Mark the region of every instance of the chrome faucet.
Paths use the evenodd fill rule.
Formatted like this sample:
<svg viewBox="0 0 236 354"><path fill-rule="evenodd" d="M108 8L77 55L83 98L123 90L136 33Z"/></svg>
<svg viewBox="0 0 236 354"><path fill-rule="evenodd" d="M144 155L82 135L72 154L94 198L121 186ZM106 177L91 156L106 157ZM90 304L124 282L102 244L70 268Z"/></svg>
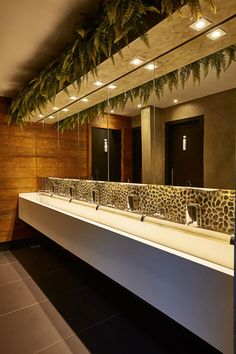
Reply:
<svg viewBox="0 0 236 354"><path fill-rule="evenodd" d="M134 209L134 196L132 195L128 195L127 198L127 211L133 211Z"/></svg>
<svg viewBox="0 0 236 354"><path fill-rule="evenodd" d="M52 197L53 196L55 192L55 187L53 183L52 186L52 193L51 191L50 197Z"/></svg>
<svg viewBox="0 0 236 354"><path fill-rule="evenodd" d="M186 205L186 211L185 216L186 214L186 225L190 225L192 226L199 227L203 224L202 223L201 206L198 204L191 203Z"/></svg>
<svg viewBox="0 0 236 354"><path fill-rule="evenodd" d="M164 219L166 214L166 212L165 208L158 208L154 214L152 215L155 217L160 219Z"/></svg>
<svg viewBox="0 0 236 354"><path fill-rule="evenodd" d="M74 198L74 187L69 187L69 195L70 197L69 202L71 202Z"/></svg>
<svg viewBox="0 0 236 354"><path fill-rule="evenodd" d="M99 204L99 190L96 190L96 189L92 191L92 202L95 203Z"/></svg>

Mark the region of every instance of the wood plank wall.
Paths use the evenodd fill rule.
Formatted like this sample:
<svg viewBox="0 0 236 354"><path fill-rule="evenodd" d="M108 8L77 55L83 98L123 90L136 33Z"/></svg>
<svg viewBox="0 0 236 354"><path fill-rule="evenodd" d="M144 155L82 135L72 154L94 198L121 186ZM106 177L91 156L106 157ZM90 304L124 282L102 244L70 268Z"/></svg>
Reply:
<svg viewBox="0 0 236 354"><path fill-rule="evenodd" d="M13 125L8 125L6 121L7 112L10 100L5 98L0 98L0 242L4 242L29 237L35 235L35 231L17 217L18 211L17 207L18 201L18 194L22 192L34 192L41 188L41 177L46 176L71 177L78 178L78 145L77 132L65 132L63 135L58 133L54 126L38 124L27 124L23 128Z"/></svg>
<svg viewBox="0 0 236 354"><path fill-rule="evenodd" d="M78 129L60 134L54 125L42 124L27 124L23 128L13 125L8 125L6 121L7 112L10 100L0 96L0 243L27 237L35 235L35 231L17 217L17 212L18 194L22 192L34 192L41 188L41 177L46 176L78 178L78 176L86 178L89 177L89 129L93 124L98 126L104 127L106 119L101 120L95 119L89 124L85 124L79 128L79 142L78 139ZM131 119L116 116L110 119L110 128L122 129L123 138L122 149L123 177L127 179L132 175L132 138Z"/></svg>

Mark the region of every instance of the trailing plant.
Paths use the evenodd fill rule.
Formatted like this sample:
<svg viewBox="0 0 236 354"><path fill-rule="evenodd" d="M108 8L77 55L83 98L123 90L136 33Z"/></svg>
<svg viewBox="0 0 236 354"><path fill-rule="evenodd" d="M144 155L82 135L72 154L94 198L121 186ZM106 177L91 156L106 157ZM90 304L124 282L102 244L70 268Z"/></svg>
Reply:
<svg viewBox="0 0 236 354"><path fill-rule="evenodd" d="M23 123L25 118L30 118L37 110L41 112L42 109L46 107L48 101L53 102L57 93L70 84L74 83L79 91L82 80L86 79L88 73L90 70L95 77L97 74L97 67L102 61L108 58L113 59L114 54L121 51L122 47L129 43L129 39L140 37L148 46L148 37L146 33L147 28L145 24L145 19L149 13L154 12L159 16L159 21L165 16L171 16L175 11L179 11L186 4L190 9L191 16L199 18L201 14L201 9L200 0L102 0L101 7L97 19L93 21L88 21L88 19L80 24L76 30L76 37L73 43L67 46L61 55L46 66L39 74L39 75L28 83L13 100L9 112L9 122L14 122L19 124ZM213 0L201 0L209 6L212 11L215 10Z"/></svg>
<svg viewBox="0 0 236 354"><path fill-rule="evenodd" d="M73 115L59 122L59 128L62 132L66 129L74 129L77 124L81 124L95 117L101 116L113 109L124 108L127 102L132 102L139 97L140 102L145 105L153 93L159 99L162 97L165 85L171 90L180 86L184 87L191 76L194 83L199 82L200 84L201 77L206 78L209 72L209 68L215 70L217 77L219 78L221 73L226 71L232 63L236 61L236 45L231 45L231 46L210 55L167 74L145 83L128 91L104 101L94 106Z"/></svg>

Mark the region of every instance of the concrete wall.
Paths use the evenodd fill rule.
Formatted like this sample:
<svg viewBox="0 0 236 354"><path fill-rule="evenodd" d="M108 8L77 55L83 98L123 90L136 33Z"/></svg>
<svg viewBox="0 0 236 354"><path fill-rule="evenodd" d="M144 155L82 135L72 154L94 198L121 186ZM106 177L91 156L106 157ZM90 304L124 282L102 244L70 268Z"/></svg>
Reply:
<svg viewBox="0 0 236 354"><path fill-rule="evenodd" d="M163 110L163 122L171 121L200 115L204 115L204 187L208 187L234 189L235 185L235 144L236 122L236 89L231 90L208 96L191 101L175 106Z"/></svg>
<svg viewBox="0 0 236 354"><path fill-rule="evenodd" d="M156 150L152 152L156 158L157 164L155 174L155 178L152 183L165 184L165 123L169 121L173 121L181 119L190 118L195 116L204 115L204 187L235 189L235 167L236 163L235 156L236 115L236 88L216 94L204 97L198 99L164 109L158 109L158 114L155 119L158 126L155 136L156 144L153 144ZM147 141L142 144L143 150L147 149L150 145L148 141L150 134L145 133L141 136ZM144 175L144 181L148 179ZM147 177L150 172L146 171ZM145 156L145 150L142 155Z"/></svg>

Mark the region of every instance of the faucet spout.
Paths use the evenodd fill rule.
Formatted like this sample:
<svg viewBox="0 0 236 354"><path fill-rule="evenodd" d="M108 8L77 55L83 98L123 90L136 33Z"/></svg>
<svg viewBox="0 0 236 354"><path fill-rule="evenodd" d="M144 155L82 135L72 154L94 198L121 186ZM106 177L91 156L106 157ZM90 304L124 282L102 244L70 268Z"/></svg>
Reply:
<svg viewBox="0 0 236 354"><path fill-rule="evenodd" d="M99 190L96 190L96 189L92 191L92 202L95 203L99 204Z"/></svg>
<svg viewBox="0 0 236 354"><path fill-rule="evenodd" d="M74 188L73 187L69 187L69 195L70 197L69 202L70 202L74 199L74 195L73 191L74 193Z"/></svg>
<svg viewBox="0 0 236 354"><path fill-rule="evenodd" d="M52 191L50 195L50 197L54 197L53 196L55 192L55 187L53 183L52 187Z"/></svg>
<svg viewBox="0 0 236 354"><path fill-rule="evenodd" d="M134 199L133 195L128 195L127 198L127 211L133 211L134 209Z"/></svg>
<svg viewBox="0 0 236 354"><path fill-rule="evenodd" d="M198 204L191 203L186 205L186 225L190 226L200 227L202 224L201 212L201 208L199 204Z"/></svg>

